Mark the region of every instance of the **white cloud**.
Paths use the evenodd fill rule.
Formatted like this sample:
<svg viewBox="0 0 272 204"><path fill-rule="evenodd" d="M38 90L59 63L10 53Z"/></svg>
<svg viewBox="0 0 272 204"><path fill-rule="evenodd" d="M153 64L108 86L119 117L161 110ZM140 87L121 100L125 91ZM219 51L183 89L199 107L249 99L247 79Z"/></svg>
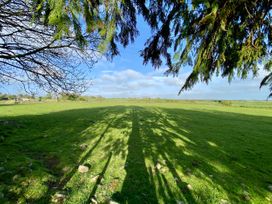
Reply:
<svg viewBox="0 0 272 204"><path fill-rule="evenodd" d="M179 78L168 78L164 76L160 76L156 75L148 74L145 75L141 73L131 69L124 69L126 70L111 72L102 72L101 76L93 80L93 85L90 89L88 94L95 95L102 95L108 97L158 97L162 94L157 94L162 90L171 88L176 90L172 92L176 94L179 87Z"/></svg>
<svg viewBox="0 0 272 204"><path fill-rule="evenodd" d="M239 79L235 79L229 84L227 80L217 77L213 77L213 80L207 85L203 83L199 83L191 90L184 92L179 96L177 94L189 73L184 73L174 78L171 76L167 77L163 74L166 69L161 70L156 70L146 74L141 73L132 69L123 69L125 70L118 71L108 70L102 71L100 76L93 80L93 85L87 94L92 95L101 95L107 97L151 97L189 99L255 99L264 100L268 95L268 89L266 88L259 90L259 85L261 80L266 74L265 72L261 71L258 77L254 78L255 79L250 78L243 80Z"/></svg>

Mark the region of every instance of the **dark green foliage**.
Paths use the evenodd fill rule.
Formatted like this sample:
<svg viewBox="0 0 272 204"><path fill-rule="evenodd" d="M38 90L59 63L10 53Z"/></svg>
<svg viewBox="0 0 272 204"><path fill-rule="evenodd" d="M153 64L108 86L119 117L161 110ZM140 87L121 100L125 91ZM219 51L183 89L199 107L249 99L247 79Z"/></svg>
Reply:
<svg viewBox="0 0 272 204"><path fill-rule="evenodd" d="M65 100L69 100L74 101L78 100L80 96L78 94L72 93L65 93L61 94L61 99Z"/></svg>
<svg viewBox="0 0 272 204"><path fill-rule="evenodd" d="M82 96L78 94L74 93L63 93L59 95L58 99L63 100L78 101L88 101L88 97L86 96Z"/></svg>
<svg viewBox="0 0 272 204"><path fill-rule="evenodd" d="M55 26L57 30L55 37L60 40L63 35L70 35L71 31L76 36L78 44L83 48L88 46L88 38L89 34L97 34L97 39L102 40L99 46L99 51L104 51L108 50L111 56L118 54L117 46L115 41L118 41L125 46L131 41L133 41L137 35L136 22L136 9L131 1L117 1L113 0L97 1L98 0L92 1L85 0L79 1L55 0L50 1L46 0L34 0L34 8L36 11L36 18L43 18L44 22L47 24Z"/></svg>
<svg viewBox="0 0 272 204"><path fill-rule="evenodd" d="M187 79L181 90L185 90L190 89L193 85L199 81L209 82L214 74L231 79L236 75L244 80L250 72L256 77L260 66L264 65L267 71L271 73L271 35L272 31L271 26L271 13L272 5L269 0L255 1L249 1L231 0L225 1L209 0L194 0L190 3L183 1L165 1L151 4L157 8L154 9L157 17L155 21L151 21L153 15L145 17L149 20L151 27L157 31L149 40L142 54L145 64L149 61L156 67L162 66L162 57L166 58L169 69L166 74L177 75L182 67L188 65L193 68L191 74ZM262 84L263 85L271 83L268 75ZM159 29L154 25L160 25Z"/></svg>
<svg viewBox="0 0 272 204"><path fill-rule="evenodd" d="M268 97L272 97L272 72L266 76L262 81L260 87L267 85L269 86L271 92Z"/></svg>
<svg viewBox="0 0 272 204"><path fill-rule="evenodd" d="M228 100L222 100L224 101L219 101L219 103L225 106L231 106L232 104L232 102Z"/></svg>
<svg viewBox="0 0 272 204"><path fill-rule="evenodd" d="M44 22L57 26L56 38L61 38L63 33L69 33L72 28L81 46L87 45L88 40L83 33L97 33L98 38L103 39L99 46L100 50L108 50L111 55L118 54L116 43L118 41L125 46L137 36L136 19L136 11L140 13L153 30L153 35L146 43L146 47L140 52L145 64L150 62L157 68L161 66L164 58L169 68L166 74L177 75L183 67L188 65L193 69L180 91L191 89L194 84L200 81L208 83L214 74L229 78L229 82L235 76L244 79L251 73L255 77L262 66L271 73L271 63L272 34L271 17L272 5L270 0L258 0L254 1L238 0L198 0L186 1L152 0L148 1L142 0L126 0L122 1L114 0L92 1L42 0L36 0L36 9L40 16L44 16ZM271 74L264 79L261 85L271 84ZM80 24L80 19L84 19L84 23ZM50 12L48 14L48 4Z"/></svg>

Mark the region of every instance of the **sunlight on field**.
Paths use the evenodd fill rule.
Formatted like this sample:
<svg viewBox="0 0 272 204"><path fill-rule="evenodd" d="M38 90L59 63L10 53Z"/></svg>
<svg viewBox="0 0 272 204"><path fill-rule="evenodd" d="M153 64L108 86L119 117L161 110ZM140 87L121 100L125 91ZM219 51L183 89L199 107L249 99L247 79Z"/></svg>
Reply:
<svg viewBox="0 0 272 204"><path fill-rule="evenodd" d="M54 102L16 105L4 104L0 105L0 202L39 203L88 203L92 202L105 203L112 201L120 203L240 203L246 202L257 203L272 203L271 185L272 163L272 102L251 102L233 101L228 106L216 101L192 101L112 99L106 99L101 101L77 102ZM87 167L86 172L79 172L79 165Z"/></svg>

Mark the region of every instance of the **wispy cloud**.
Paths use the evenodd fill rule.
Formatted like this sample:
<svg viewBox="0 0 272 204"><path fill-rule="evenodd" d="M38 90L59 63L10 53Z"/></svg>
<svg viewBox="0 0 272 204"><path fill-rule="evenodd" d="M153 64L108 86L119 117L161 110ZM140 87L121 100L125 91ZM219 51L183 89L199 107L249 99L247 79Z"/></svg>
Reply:
<svg viewBox="0 0 272 204"><path fill-rule="evenodd" d="M262 99L266 99L269 91L265 88L259 91L259 83L266 73L261 71L257 78L249 78L245 80L235 79L229 84L227 80L215 76L212 81L207 85L203 83L199 83L191 90L182 93L178 96L177 94L189 73L184 73L176 77L167 77L163 74L165 69L156 70L145 74L129 68L120 71L108 70L101 71L101 75L93 80L93 85L87 94L94 95L101 95L105 97L150 97L190 99Z"/></svg>

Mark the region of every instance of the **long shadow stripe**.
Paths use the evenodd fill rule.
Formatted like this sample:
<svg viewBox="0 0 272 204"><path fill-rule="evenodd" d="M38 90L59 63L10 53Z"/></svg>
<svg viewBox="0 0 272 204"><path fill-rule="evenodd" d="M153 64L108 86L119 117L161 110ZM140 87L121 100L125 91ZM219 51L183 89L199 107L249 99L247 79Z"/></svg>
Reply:
<svg viewBox="0 0 272 204"><path fill-rule="evenodd" d="M101 173L100 173L98 178L92 190L92 191L89 196L88 201L87 199L86 204L92 203L91 202L92 198L94 198L94 197L99 185L100 184L103 177L108 167L112 157L112 152L110 152L110 154L106 163Z"/></svg>
<svg viewBox="0 0 272 204"><path fill-rule="evenodd" d="M74 165L74 168L68 173L66 177L61 180L58 186L59 189L62 189L69 181L76 172L77 169L79 165L83 164L85 160L89 157L94 150L99 144L104 137L106 132L107 132L111 125L115 119L116 117L112 119L107 126L103 132L100 136L99 138L90 150L86 153L84 157L83 156L75 167Z"/></svg>

